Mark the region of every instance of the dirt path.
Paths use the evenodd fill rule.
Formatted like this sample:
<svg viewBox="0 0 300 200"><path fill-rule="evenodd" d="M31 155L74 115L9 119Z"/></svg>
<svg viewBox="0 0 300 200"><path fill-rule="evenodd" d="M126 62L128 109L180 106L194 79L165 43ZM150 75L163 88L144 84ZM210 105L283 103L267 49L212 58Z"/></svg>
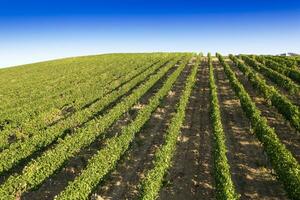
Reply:
<svg viewBox="0 0 300 200"><path fill-rule="evenodd" d="M296 159L300 162L300 134L292 127L291 126L288 121L285 120L281 114L279 114L276 108L272 106L270 106L258 92L258 91L254 89L247 79L237 67L233 66L232 67L232 68L236 73L241 83L242 83L256 105L260 110L261 111L263 116L266 117L270 126L275 128L275 130L282 143L286 145L286 146L292 153Z"/></svg>
<svg viewBox="0 0 300 200"><path fill-rule="evenodd" d="M194 199L214 199L212 167L213 160L212 159L212 136L211 125L209 115L209 80L208 76L209 74L207 62L203 61L199 67L199 72L198 70L196 85L192 92L189 104L187 108L185 122L176 148L176 152L173 159L173 164L166 178L167 184L161 190L159 199L164 200L173 199L171 200Z"/></svg>
<svg viewBox="0 0 300 200"><path fill-rule="evenodd" d="M130 149L119 163L116 168L107 178L107 180L100 184L92 196L93 200L100 197L104 199L116 200L123 199L136 199L138 196L138 185L145 172L151 168L154 154L157 149L164 142L164 133L173 112L174 112L187 76L190 71L190 67L187 66L174 85L172 89L157 110L152 115L150 120L146 124L141 132L139 132Z"/></svg>
<svg viewBox="0 0 300 200"><path fill-rule="evenodd" d="M276 199L280 200L285 199L284 192L281 186L271 174L271 170L269 166L260 143L250 131L250 125L241 108L239 101L231 87L222 67L217 63L213 63L216 68L215 72L218 89L218 95L222 117L222 121L226 136L226 140L228 151L227 155L231 169L233 182L236 188L237 192L241 194L241 199L270 199L274 200Z"/></svg>
<svg viewBox="0 0 300 200"><path fill-rule="evenodd" d="M153 93L159 89L167 78L176 68L175 66L168 71L166 75L162 78L144 95L141 97L140 104L135 106L130 110L126 113L118 120L103 134L89 146L83 149L75 156L66 162L65 166L60 169L52 176L45 181L40 187L33 191L30 191L22 195L22 199L35 200L43 199L44 200L48 199L52 199L64 189L68 184L68 182L74 180L86 166L90 158L100 149L105 146L105 141L109 138L114 136L120 132L122 126L129 124L135 117L138 111L143 105L147 103L149 99L153 94Z"/></svg>

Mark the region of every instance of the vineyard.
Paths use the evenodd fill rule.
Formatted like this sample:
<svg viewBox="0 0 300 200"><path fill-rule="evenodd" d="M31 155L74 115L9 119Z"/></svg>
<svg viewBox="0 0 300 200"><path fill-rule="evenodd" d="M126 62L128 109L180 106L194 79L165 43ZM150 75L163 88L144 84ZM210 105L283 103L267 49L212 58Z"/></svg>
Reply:
<svg viewBox="0 0 300 200"><path fill-rule="evenodd" d="M106 200L155 200L216 199L220 200L255 199L275 200L300 199L300 57L289 56L233 55L226 56L189 53L135 53L131 54L108 54L62 59L3 69L0 69L0 200L79 199Z"/></svg>

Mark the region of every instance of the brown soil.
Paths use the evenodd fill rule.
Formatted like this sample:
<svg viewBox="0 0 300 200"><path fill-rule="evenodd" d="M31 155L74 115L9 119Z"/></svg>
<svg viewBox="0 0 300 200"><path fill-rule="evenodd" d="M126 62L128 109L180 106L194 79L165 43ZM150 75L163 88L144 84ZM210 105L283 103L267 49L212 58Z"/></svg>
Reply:
<svg viewBox="0 0 300 200"><path fill-rule="evenodd" d="M137 136L130 149L119 163L116 168L107 178L102 184L100 184L92 196L93 199L102 197L100 198L113 200L126 199L134 199L138 198L138 186L146 171L150 169L152 165L152 161L156 150L160 147L164 140L164 133L166 129L173 112L174 112L182 89L187 76L191 68L187 66L176 82L167 97L165 97L161 104L153 114L150 119L143 128L143 129Z"/></svg>
<svg viewBox="0 0 300 200"><path fill-rule="evenodd" d="M176 148L176 152L173 159L173 165L169 171L168 175L166 177L166 184L161 190L159 199L163 200L172 199L176 200L189 199L214 199L213 178L212 169L212 137L211 124L209 116L209 111L210 107L209 100L209 72L207 64L204 60L199 67L196 83L190 98L190 101L186 111L186 117L182 132L178 139L178 143Z"/></svg>
<svg viewBox="0 0 300 200"><path fill-rule="evenodd" d="M267 121L270 126L275 128L275 131L277 134L282 143L286 145L287 149L291 151L295 158L300 162L300 135L289 123L282 115L278 113L277 109L273 106L270 106L265 100L262 95L260 95L258 91L252 87L251 83L247 81L247 79L237 67L233 66L232 65L232 69L235 70L236 74L237 74L238 78L244 86L251 98L259 109L264 117L266 117Z"/></svg>
<svg viewBox="0 0 300 200"><path fill-rule="evenodd" d="M263 149L259 142L251 132L249 122L242 110L239 101L231 87L222 67L218 63L214 63L216 68L215 73L218 88L218 97L219 99L223 125L226 136L226 140L228 152L227 155L231 169L232 177L235 186L238 193L241 194L241 199L276 199L281 200L286 198L282 187L271 173L272 172L269 164L264 154Z"/></svg>
<svg viewBox="0 0 300 200"><path fill-rule="evenodd" d="M163 83L167 78L176 68L175 66L168 71L166 75L157 82L146 94L142 96L139 103L133 107L130 111L126 113L110 127L106 133L102 135L89 146L84 148L77 154L72 158L66 162L65 166L57 171L54 175L49 178L39 187L35 190L27 192L22 195L22 199L35 200L43 199L44 200L48 199L52 199L64 189L68 184L68 182L74 180L86 166L90 158L100 149L105 146L105 141L109 138L114 136L119 133L122 127L130 123L132 119L136 116L137 112L149 99L153 94L156 91L161 87Z"/></svg>

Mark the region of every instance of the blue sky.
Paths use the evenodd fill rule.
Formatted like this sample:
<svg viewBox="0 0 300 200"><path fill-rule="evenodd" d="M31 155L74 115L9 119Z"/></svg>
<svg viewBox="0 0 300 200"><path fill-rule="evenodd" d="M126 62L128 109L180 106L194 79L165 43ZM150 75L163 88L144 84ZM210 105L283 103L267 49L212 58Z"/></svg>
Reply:
<svg viewBox="0 0 300 200"><path fill-rule="evenodd" d="M138 52L169 51L220 52L224 54L231 53L244 53L275 54L285 52L300 52L300 1L256 0L249 1L225 0L204 1L184 0L112 0L108 1L94 0L81 0L65 1L61 0L43 1L29 0L25 1L5 0L0 0L0 67L3 67L59 58L73 56L96 54L114 52Z"/></svg>

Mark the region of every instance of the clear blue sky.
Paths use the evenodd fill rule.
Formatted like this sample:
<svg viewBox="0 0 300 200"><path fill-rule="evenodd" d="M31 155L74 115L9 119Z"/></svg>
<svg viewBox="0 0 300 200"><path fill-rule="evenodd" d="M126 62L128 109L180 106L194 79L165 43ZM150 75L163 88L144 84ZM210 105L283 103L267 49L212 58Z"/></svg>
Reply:
<svg viewBox="0 0 300 200"><path fill-rule="evenodd" d="M73 56L115 52L141 52L164 51L175 51L220 52L224 54L231 53L256 53L275 54L285 52L300 52L300 1L258 0L215 0L211 1L181 0L76 0L71 1L57 0L48 1L26 0L0 0L0 67L29 63L44 60Z"/></svg>

